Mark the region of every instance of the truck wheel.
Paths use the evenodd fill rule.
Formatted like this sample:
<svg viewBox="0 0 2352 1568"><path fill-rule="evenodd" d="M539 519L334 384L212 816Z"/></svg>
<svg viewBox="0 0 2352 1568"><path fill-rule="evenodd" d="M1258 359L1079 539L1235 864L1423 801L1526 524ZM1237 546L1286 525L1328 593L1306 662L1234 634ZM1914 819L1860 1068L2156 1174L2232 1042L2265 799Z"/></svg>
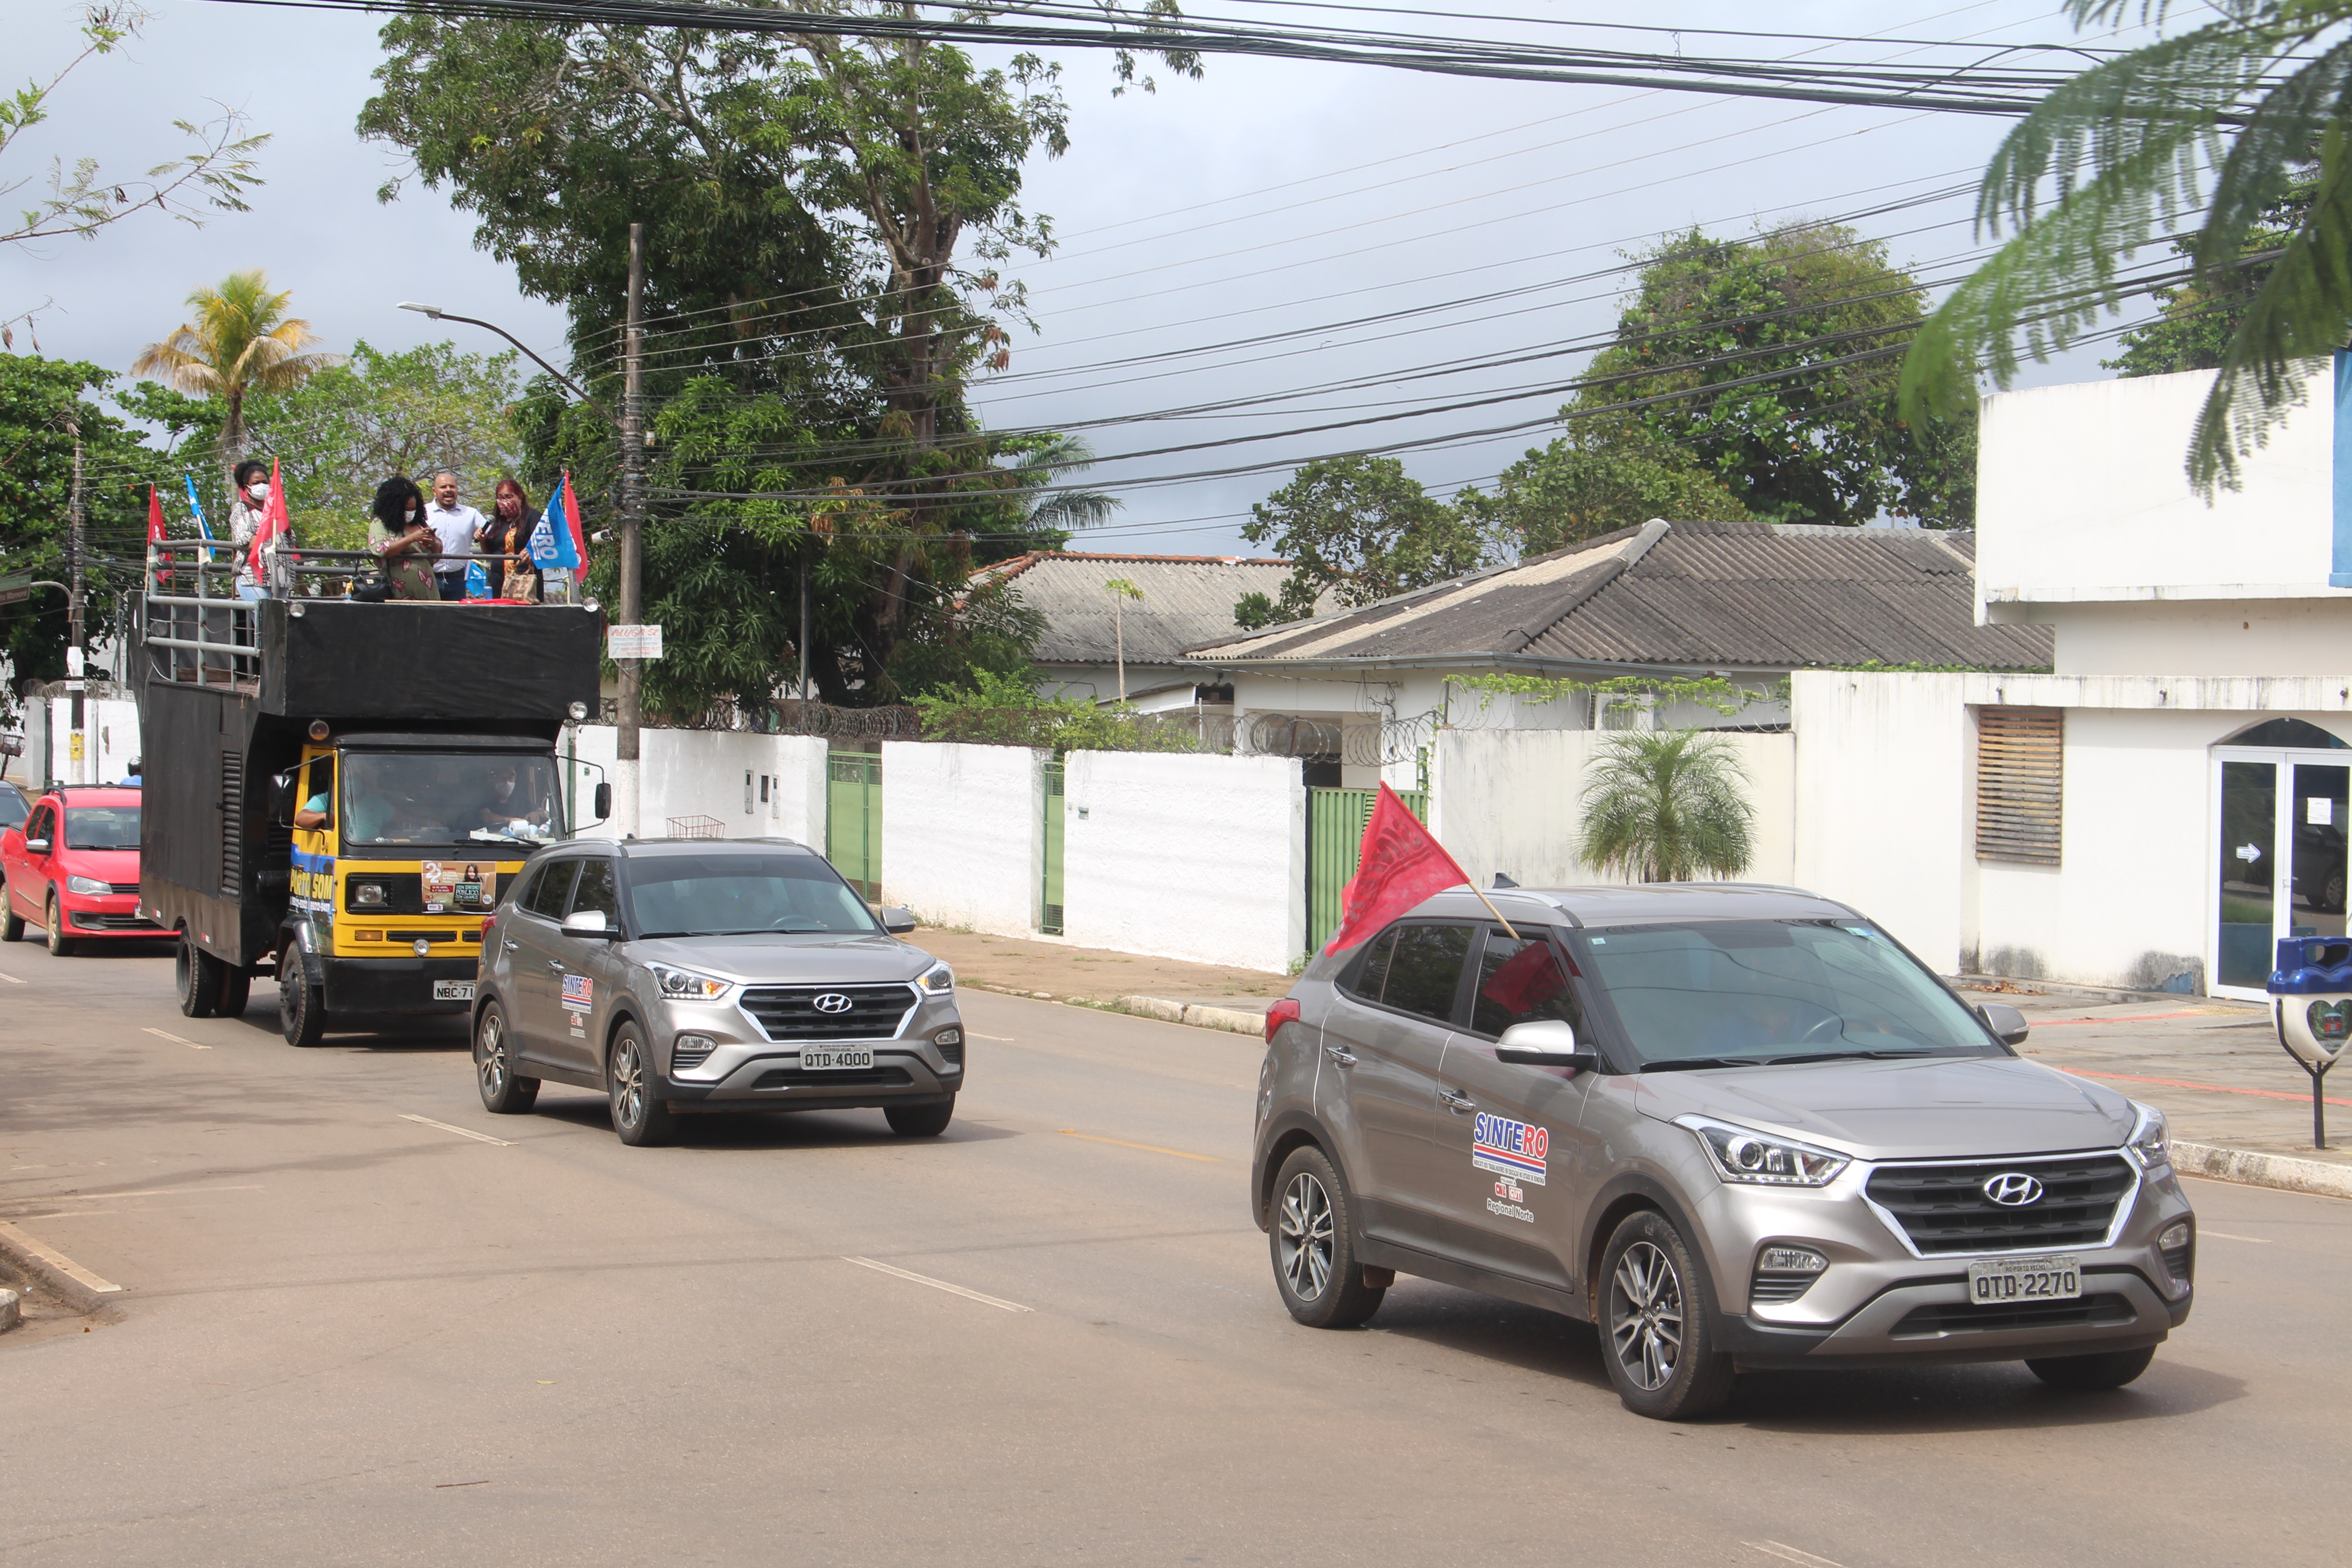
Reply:
<svg viewBox="0 0 2352 1568"><path fill-rule="evenodd" d="M75 942L64 934L64 918L57 895L52 891L48 897L46 908L47 950L52 956L62 957L73 955L76 945Z"/></svg>
<svg viewBox="0 0 2352 1568"><path fill-rule="evenodd" d="M533 1106L541 1080L516 1076L502 1007L498 1002L486 1003L476 1028L473 1055L480 1097L486 1109L495 1114L517 1114L529 1111Z"/></svg>
<svg viewBox="0 0 2352 1568"><path fill-rule="evenodd" d="M321 988L310 984L299 952L291 944L279 956L278 969L282 1034L289 1045L306 1047L319 1045L323 1036L325 1011Z"/></svg>
<svg viewBox="0 0 2352 1568"><path fill-rule="evenodd" d="M667 1142L674 1132L675 1119L666 1101L656 1098L659 1087L653 1075L635 1024L625 1022L615 1033L607 1071L613 1126L623 1142L631 1146L651 1146Z"/></svg>
<svg viewBox="0 0 2352 1568"><path fill-rule="evenodd" d="M222 985L217 999L217 1016L226 1018L237 1018L244 1015L249 1001L252 976L248 971L224 963Z"/></svg>
<svg viewBox="0 0 2352 1568"><path fill-rule="evenodd" d="M198 948L185 931L181 931L175 956L174 978L180 1010L184 1016L198 1018L215 1016L221 995L220 972L223 967L218 960Z"/></svg>

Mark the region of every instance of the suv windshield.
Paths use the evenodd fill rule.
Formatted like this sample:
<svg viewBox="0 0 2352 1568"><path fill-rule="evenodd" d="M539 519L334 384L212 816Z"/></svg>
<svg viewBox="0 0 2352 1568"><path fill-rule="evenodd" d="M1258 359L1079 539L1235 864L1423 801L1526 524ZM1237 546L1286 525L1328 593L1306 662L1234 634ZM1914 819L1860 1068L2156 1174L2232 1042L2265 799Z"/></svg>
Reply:
<svg viewBox="0 0 2352 1568"><path fill-rule="evenodd" d="M520 838L535 840L563 837L562 808L552 759L543 755L353 752L343 756L341 838L345 845L451 845Z"/></svg>
<svg viewBox="0 0 2352 1568"><path fill-rule="evenodd" d="M1752 921L1601 928L1581 931L1585 970L1606 994L1644 1071L1685 1067L1753 1065L1846 1057L1995 1056L2005 1054L1969 1009L1875 928L1862 922Z"/></svg>
<svg viewBox="0 0 2352 1568"><path fill-rule="evenodd" d="M776 932L873 934L882 930L862 900L822 859L807 855L746 853L648 857L627 861L628 892L636 925L645 936L692 936Z"/></svg>
<svg viewBox="0 0 2352 1568"><path fill-rule="evenodd" d="M141 828L141 807L137 805L115 806L68 806L65 812L65 847L89 850L139 850Z"/></svg>

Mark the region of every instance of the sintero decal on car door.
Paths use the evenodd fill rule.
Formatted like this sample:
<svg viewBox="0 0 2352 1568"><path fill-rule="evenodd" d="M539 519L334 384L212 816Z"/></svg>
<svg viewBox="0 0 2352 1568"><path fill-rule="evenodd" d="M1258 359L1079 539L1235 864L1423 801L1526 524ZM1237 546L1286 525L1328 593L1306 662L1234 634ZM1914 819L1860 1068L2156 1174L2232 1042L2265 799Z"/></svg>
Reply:
<svg viewBox="0 0 2352 1568"><path fill-rule="evenodd" d="M1540 1186L1546 1184L1549 1142L1549 1131L1541 1127L1482 1112L1476 1116L1474 1130L1473 1164L1478 1169Z"/></svg>
<svg viewBox="0 0 2352 1568"><path fill-rule="evenodd" d="M585 1011L591 1007L593 996L593 978L584 975L566 974L562 979L562 998L563 1006L577 1011Z"/></svg>

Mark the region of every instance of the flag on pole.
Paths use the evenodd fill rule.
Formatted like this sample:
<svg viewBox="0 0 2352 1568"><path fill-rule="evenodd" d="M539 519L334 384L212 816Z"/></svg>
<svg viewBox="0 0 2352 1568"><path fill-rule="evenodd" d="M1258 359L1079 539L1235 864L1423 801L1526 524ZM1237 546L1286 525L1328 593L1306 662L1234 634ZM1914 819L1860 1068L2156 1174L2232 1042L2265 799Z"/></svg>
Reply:
<svg viewBox="0 0 2352 1568"><path fill-rule="evenodd" d="M202 536L208 541L214 538L204 512L193 472L184 472L187 494L194 521Z"/></svg>
<svg viewBox="0 0 2352 1568"><path fill-rule="evenodd" d="M299 561L290 547L292 542L278 461L273 458L268 498L250 546L255 560L265 564L256 568L255 580L273 591L290 591L290 583L279 583L278 560Z"/></svg>
<svg viewBox="0 0 2352 1568"><path fill-rule="evenodd" d="M470 560L466 564L466 596L471 600L487 599L492 596L488 574L481 560Z"/></svg>
<svg viewBox="0 0 2352 1568"><path fill-rule="evenodd" d="M155 586L160 590L168 588L170 574L167 563L158 555L155 547L163 544L166 540L165 521L157 488L151 483L147 541L150 547L149 563L154 569Z"/></svg>
<svg viewBox="0 0 2352 1568"><path fill-rule="evenodd" d="M577 507L572 496L569 471L562 474L530 538L529 552L535 565L541 569L578 569L585 563L579 527Z"/></svg>
<svg viewBox="0 0 2352 1568"><path fill-rule="evenodd" d="M575 571L583 572L587 566L587 551L576 491L571 484L567 469L561 478L560 488L564 499L564 515Z"/></svg>
<svg viewBox="0 0 2352 1568"><path fill-rule="evenodd" d="M1358 945L1381 931L1389 922L1438 891L1470 882L1466 874L1384 782L1379 792L1360 845L1358 870L1342 892L1342 919L1323 951L1327 955Z"/></svg>

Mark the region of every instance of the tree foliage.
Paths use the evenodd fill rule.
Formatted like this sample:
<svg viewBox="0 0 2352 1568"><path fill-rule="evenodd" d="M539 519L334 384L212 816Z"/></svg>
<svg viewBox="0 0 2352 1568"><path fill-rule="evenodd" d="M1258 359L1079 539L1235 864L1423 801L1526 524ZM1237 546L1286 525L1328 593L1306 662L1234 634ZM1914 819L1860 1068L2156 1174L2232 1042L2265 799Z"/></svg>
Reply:
<svg viewBox="0 0 2352 1568"><path fill-rule="evenodd" d="M136 431L88 399L114 380L113 374L89 363L0 353L0 571L62 582L68 579L68 535L76 428L84 446L84 525L94 547L86 572L88 635L94 644L112 635L114 589L135 585L137 571L121 574L96 558L144 535L146 494L122 482L125 476L153 460ZM15 680L59 679L64 675L68 626L66 596L53 589L38 589L26 601L0 606L0 642Z"/></svg>
<svg viewBox="0 0 2352 1568"><path fill-rule="evenodd" d="M1235 612L1286 621L1309 616L1326 594L1339 607L1354 607L1460 575L1486 562L1489 543L1476 526L1455 509L1430 497L1396 459L1359 455L1308 462L1285 486L1252 508L1252 519L1240 531L1251 543L1267 543L1294 564L1276 605L1261 605L1262 595L1248 595Z"/></svg>
<svg viewBox="0 0 2352 1568"><path fill-rule="evenodd" d="M1492 494L1466 489L1459 500L1463 512L1521 557L1540 554L1658 518L1673 521L1748 521L1752 514L1718 479L1681 449L1633 441L1616 447L1594 444L1581 429L1528 454L1503 472Z"/></svg>
<svg viewBox="0 0 2352 1568"><path fill-rule="evenodd" d="M2215 367L2220 373L2197 421L2186 463L2190 481L2206 493L2239 483L2241 461L2305 395L2305 363L2341 347L2352 311L2352 0L2226 0L2210 21L2092 66L2050 93L2006 135L1985 172L1979 196L1979 226L2009 240L1945 300L1916 341L1903 372L1905 408L1953 414L1970 403L1979 374L2011 385L2024 353L2039 360L2078 341L2126 299L2125 266L2140 248L2178 234L2187 247L2190 289L2210 299L2229 294L2245 250L2281 216L2281 204L2307 178L2310 195L2277 258L2242 301ZM2106 27L2164 16L2165 0L2069 0L2065 10L2079 28Z"/></svg>
<svg viewBox="0 0 2352 1568"><path fill-rule="evenodd" d="M1754 807L1745 795L1746 773L1726 739L1696 731L1625 731L1603 740L1580 795L1581 857L1589 865L1645 882L1681 882L1708 877L1738 877L1752 861Z"/></svg>
<svg viewBox="0 0 2352 1568"><path fill-rule="evenodd" d="M1855 525L1889 512L1936 526L1968 526L1973 512L1973 413L1918 440L1895 409L1900 356L1924 313L1916 280L1889 263L1885 247L1839 225L1808 224L1772 229L1744 241L1719 241L1696 229L1664 241L1644 258L1635 289L1621 311L1614 342L1593 358L1587 384L1562 415L1580 427L1579 448L1652 463L1660 452L1679 451L1759 521Z"/></svg>
<svg viewBox="0 0 2352 1568"><path fill-rule="evenodd" d="M382 30L387 56L360 129L406 152L416 177L478 216L477 243L514 265L524 290L569 306L577 370L611 386L631 221L645 225L650 349L646 390L658 441L646 566L648 617L663 619L669 649L650 700L690 706L736 692L761 696L797 664L799 572L807 564L817 601L808 632L812 675L829 701L877 700L899 689L897 671L954 666L897 652L908 641L987 647L1011 622L967 637L951 625L968 567L1064 538L1059 530L1102 516L1113 503L1081 494L1051 505L1044 487L1084 458L1054 439L1000 440L981 429L966 401L971 376L1009 363L1009 331L1026 318L1005 262L1051 248L1051 225L1020 205L1025 161L1068 145L1057 68L1026 54L992 69L939 42L402 16ZM539 480L569 465L592 498L609 493L616 456L609 429L549 387L528 401L522 433Z"/></svg>
<svg viewBox="0 0 2352 1568"><path fill-rule="evenodd" d="M219 399L225 410L217 438L222 467L232 468L247 451L246 402L251 395L290 392L322 369L340 363L339 355L303 352L318 340L307 321L286 314L291 290L270 291L264 272L257 268L232 274L217 286L199 286L186 298L191 318L163 341L148 344L131 366L132 375L159 376L182 394Z"/></svg>
<svg viewBox="0 0 2352 1568"><path fill-rule="evenodd" d="M2193 283L2153 289L2149 296L2162 312L2157 321L2122 335L2118 358L2100 363L2126 378L2219 368L2252 301L2267 279L2275 263L2261 258L2285 247L2307 214L2316 183L2317 170L2305 171L2241 242L2241 266L2205 287ZM2193 257L2193 247L2188 240L2175 240L2169 249L2185 259Z"/></svg>
<svg viewBox="0 0 2352 1568"><path fill-rule="evenodd" d="M520 470L520 450L512 412L520 394L516 354L465 353L447 341L397 353L382 351L361 340L346 361L322 369L289 391L253 395L245 408L248 448L259 459L278 461L297 541L325 548L362 548L373 494L382 479L401 473L425 483L445 468L459 477L462 496L487 511L497 479ZM225 398L193 396L148 382L117 396L124 409L161 426L194 468L217 447L229 413ZM224 516L227 498L218 472L199 473L199 488L215 519Z"/></svg>

